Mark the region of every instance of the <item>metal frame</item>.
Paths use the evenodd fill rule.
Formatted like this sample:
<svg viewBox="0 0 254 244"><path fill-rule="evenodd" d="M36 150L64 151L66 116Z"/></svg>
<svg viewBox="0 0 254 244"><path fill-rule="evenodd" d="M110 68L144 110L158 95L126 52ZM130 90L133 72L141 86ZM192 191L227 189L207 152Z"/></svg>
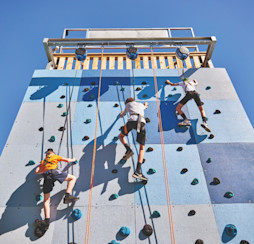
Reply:
<svg viewBox="0 0 254 244"><path fill-rule="evenodd" d="M118 28L114 29L89 29L85 28L79 29L66 29L64 30L62 38L56 38L50 39L48 38L44 38L43 43L47 56L49 62L50 62L53 69L57 67L54 61L53 54L52 46L60 46L60 54L67 47L77 47L84 46L87 48L99 48L106 47L125 48L130 45L134 45L141 49L153 46L157 48L169 48L176 47L180 45L192 45L199 53L198 45L208 45L204 62L203 61L202 67L208 67L208 62L211 58L216 42L216 36L206 37L195 37L193 29L190 27L179 27L177 28L130 28L122 29ZM145 30L149 31L158 30L166 30L168 34L168 37L156 38L95 38L89 38L89 31L104 31L120 31L129 30L133 31ZM171 30L190 30L193 37L172 37ZM65 39L69 31L85 31L86 33L85 38L79 38Z"/></svg>

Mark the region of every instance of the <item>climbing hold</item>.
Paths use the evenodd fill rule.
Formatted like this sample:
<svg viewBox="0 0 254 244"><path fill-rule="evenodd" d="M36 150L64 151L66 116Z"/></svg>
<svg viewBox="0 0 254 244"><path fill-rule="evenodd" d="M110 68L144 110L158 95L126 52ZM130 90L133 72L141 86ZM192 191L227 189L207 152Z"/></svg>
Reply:
<svg viewBox="0 0 254 244"><path fill-rule="evenodd" d="M188 48L184 47L185 46L181 46L177 48L176 51L176 55L179 59L184 60L189 56L189 52Z"/></svg>
<svg viewBox="0 0 254 244"><path fill-rule="evenodd" d="M245 240L241 240L240 244L249 244L249 242Z"/></svg>
<svg viewBox="0 0 254 244"><path fill-rule="evenodd" d="M214 137L213 133L212 135L211 133L208 138L211 139L215 138Z"/></svg>
<svg viewBox="0 0 254 244"><path fill-rule="evenodd" d="M216 177L214 177L213 180L213 184L217 185L220 184L220 180Z"/></svg>
<svg viewBox="0 0 254 244"><path fill-rule="evenodd" d="M170 94L169 93L168 97L172 97L174 95Z"/></svg>
<svg viewBox="0 0 254 244"><path fill-rule="evenodd" d="M146 123L149 123L150 121L150 120L147 116L145 119Z"/></svg>
<svg viewBox="0 0 254 244"><path fill-rule="evenodd" d="M194 216L196 213L196 211L194 210L190 210L188 214L188 216Z"/></svg>
<svg viewBox="0 0 254 244"><path fill-rule="evenodd" d="M201 101L201 105L203 106L204 104L205 103Z"/></svg>
<svg viewBox="0 0 254 244"><path fill-rule="evenodd" d="M82 213L80 209L75 209L74 211L73 209L72 215L73 219L77 220L81 218L82 217Z"/></svg>
<svg viewBox="0 0 254 244"><path fill-rule="evenodd" d="M122 159L118 162L121 164L127 163L126 162L127 160Z"/></svg>
<svg viewBox="0 0 254 244"><path fill-rule="evenodd" d="M87 55L86 49L84 48L78 48L75 50L75 54L76 60L80 61L84 61L86 59Z"/></svg>
<svg viewBox="0 0 254 244"><path fill-rule="evenodd" d="M83 92L85 92L89 91L89 88L84 88Z"/></svg>
<svg viewBox="0 0 254 244"><path fill-rule="evenodd" d="M114 106L114 107L118 107L120 105L116 103Z"/></svg>
<svg viewBox="0 0 254 244"><path fill-rule="evenodd" d="M88 136L84 136L83 139L84 140L88 140L90 138Z"/></svg>
<svg viewBox="0 0 254 244"><path fill-rule="evenodd" d="M199 182L197 178L194 178L192 182L191 181L191 185L197 185Z"/></svg>
<svg viewBox="0 0 254 244"><path fill-rule="evenodd" d="M43 196L42 198L42 195L36 195L36 201L38 201L42 200Z"/></svg>
<svg viewBox="0 0 254 244"><path fill-rule="evenodd" d="M116 240L112 240L109 244L119 244L121 243L114 241Z"/></svg>
<svg viewBox="0 0 254 244"><path fill-rule="evenodd" d="M175 86L172 90L172 91L176 91L177 89Z"/></svg>
<svg viewBox="0 0 254 244"><path fill-rule="evenodd" d="M142 85L146 85L147 83L148 82L144 81L143 80Z"/></svg>
<svg viewBox="0 0 254 244"><path fill-rule="evenodd" d="M143 98L147 98L148 96L149 95L145 94L144 93Z"/></svg>
<svg viewBox="0 0 254 244"><path fill-rule="evenodd" d="M208 121L208 117L206 117L207 122Z"/></svg>
<svg viewBox="0 0 254 244"><path fill-rule="evenodd" d="M236 226L232 224L227 224L229 225L226 225L225 229L226 233L230 236L236 236L237 234L237 230Z"/></svg>
<svg viewBox="0 0 254 244"><path fill-rule="evenodd" d="M37 130L42 131L43 131L43 127L41 127Z"/></svg>
<svg viewBox="0 0 254 244"><path fill-rule="evenodd" d="M87 123L85 124L91 123L91 119L86 119L85 123Z"/></svg>
<svg viewBox="0 0 254 244"><path fill-rule="evenodd" d="M143 234L146 236L151 236L153 232L153 230L151 226L151 225L146 224L146 226L145 224L142 230Z"/></svg>
<svg viewBox="0 0 254 244"><path fill-rule="evenodd" d="M156 173L156 170L152 168L151 167L148 171L149 174L152 174Z"/></svg>
<svg viewBox="0 0 254 244"><path fill-rule="evenodd" d="M115 85L119 85L121 83L119 81L115 81Z"/></svg>
<svg viewBox="0 0 254 244"><path fill-rule="evenodd" d="M95 85L97 83L95 82L91 82L91 85Z"/></svg>
<svg viewBox="0 0 254 244"><path fill-rule="evenodd" d="M92 107L93 105L92 104L88 104L88 107Z"/></svg>
<svg viewBox="0 0 254 244"><path fill-rule="evenodd" d="M125 91L125 88L123 87L122 86L121 91Z"/></svg>
<svg viewBox="0 0 254 244"><path fill-rule="evenodd" d="M115 174L119 171L117 169L113 169L112 172L113 173Z"/></svg>
<svg viewBox="0 0 254 244"><path fill-rule="evenodd" d="M61 127L60 126L59 131L64 131L65 129L65 127Z"/></svg>
<svg viewBox="0 0 254 244"><path fill-rule="evenodd" d="M62 116L64 117L67 116L67 112L63 112Z"/></svg>
<svg viewBox="0 0 254 244"><path fill-rule="evenodd" d="M113 141L117 141L118 139L118 137L116 135L113 139Z"/></svg>
<svg viewBox="0 0 254 244"><path fill-rule="evenodd" d="M121 226L120 233L120 234L124 236L128 236L130 233L130 229L128 227L124 226L122 228Z"/></svg>
<svg viewBox="0 0 254 244"><path fill-rule="evenodd" d="M48 140L51 142L54 142L55 140L55 136L50 136L52 137Z"/></svg>
<svg viewBox="0 0 254 244"><path fill-rule="evenodd" d="M112 194L110 197L111 200L116 199L120 196L117 194Z"/></svg>
<svg viewBox="0 0 254 244"><path fill-rule="evenodd" d="M214 113L215 114L220 114L222 112L220 110L216 109Z"/></svg>
<svg viewBox="0 0 254 244"><path fill-rule="evenodd" d="M152 152L153 150L153 148L152 147L148 147L147 150L147 152Z"/></svg>
<svg viewBox="0 0 254 244"><path fill-rule="evenodd" d="M32 160L30 160L25 166L35 165L35 162Z"/></svg>
<svg viewBox="0 0 254 244"><path fill-rule="evenodd" d="M208 86L204 89L209 90L211 89L211 86Z"/></svg>
<svg viewBox="0 0 254 244"><path fill-rule="evenodd" d="M59 98L64 99L65 97L65 95L63 95Z"/></svg>
<svg viewBox="0 0 254 244"><path fill-rule="evenodd" d="M178 146L177 151L182 151L183 149L183 147L179 147Z"/></svg>
<svg viewBox="0 0 254 244"><path fill-rule="evenodd" d="M138 57L138 52L137 48L133 47L135 46L131 46L126 49L126 54L129 59L134 60Z"/></svg>
<svg viewBox="0 0 254 244"><path fill-rule="evenodd" d="M209 157L206 162L209 163L211 163L213 161L212 157Z"/></svg>
<svg viewBox="0 0 254 244"><path fill-rule="evenodd" d="M71 163L73 164L78 164L78 160L77 160L73 162Z"/></svg>
<svg viewBox="0 0 254 244"><path fill-rule="evenodd" d="M180 173L183 174L184 174L189 171L188 170L187 168L183 168Z"/></svg>
<svg viewBox="0 0 254 244"><path fill-rule="evenodd" d="M63 104L60 104L56 107L61 108L63 107Z"/></svg>
<svg viewBox="0 0 254 244"><path fill-rule="evenodd" d="M224 197L229 199L233 197L234 195L234 193L232 192L226 192L224 195Z"/></svg>
<svg viewBox="0 0 254 244"><path fill-rule="evenodd" d="M199 239L197 240L196 240L195 244L204 244L203 240Z"/></svg>
<svg viewBox="0 0 254 244"><path fill-rule="evenodd" d="M65 86L68 86L68 83L64 83Z"/></svg>
<svg viewBox="0 0 254 244"><path fill-rule="evenodd" d="M147 159L143 158L142 164L144 164L146 160Z"/></svg>
<svg viewBox="0 0 254 244"><path fill-rule="evenodd" d="M140 91L141 89L142 88L138 87L137 86L136 91Z"/></svg>
<svg viewBox="0 0 254 244"><path fill-rule="evenodd" d="M160 212L156 210L154 211L153 212L152 217L157 218L161 216Z"/></svg>
<svg viewBox="0 0 254 244"><path fill-rule="evenodd" d="M144 185L146 185L148 181L149 180L143 180L140 182Z"/></svg>
<svg viewBox="0 0 254 244"><path fill-rule="evenodd" d="M89 98L92 99L94 98L94 95L90 95Z"/></svg>

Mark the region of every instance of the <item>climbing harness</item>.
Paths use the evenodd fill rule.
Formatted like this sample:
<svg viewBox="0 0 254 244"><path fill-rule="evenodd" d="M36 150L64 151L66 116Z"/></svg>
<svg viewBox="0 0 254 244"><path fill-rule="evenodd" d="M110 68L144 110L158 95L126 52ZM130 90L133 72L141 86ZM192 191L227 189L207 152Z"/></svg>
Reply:
<svg viewBox="0 0 254 244"><path fill-rule="evenodd" d="M154 78L154 82L156 98L157 107L159 124L160 138L161 142L162 154L163 163L164 171L164 175L166 191L167 199L167 203L169 219L170 231L171 240L171 244L175 244L175 239L173 222L172 209L171 201L170 197L169 186L168 178L167 167L166 159L164 142L163 131L161 115L160 106L158 95L158 88L156 75L155 70L153 49L151 45L151 55L153 74Z"/></svg>

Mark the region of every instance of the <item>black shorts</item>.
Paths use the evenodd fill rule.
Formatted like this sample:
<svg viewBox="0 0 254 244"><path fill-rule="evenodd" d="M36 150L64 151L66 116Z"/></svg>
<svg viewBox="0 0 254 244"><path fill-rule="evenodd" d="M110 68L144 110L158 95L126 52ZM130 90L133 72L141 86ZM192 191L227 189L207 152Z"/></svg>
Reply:
<svg viewBox="0 0 254 244"><path fill-rule="evenodd" d="M141 144L141 145L145 145L146 137L145 123L141 122L141 124L140 133L137 133L137 142ZM128 121L125 125L124 127L123 125L121 132L126 136L127 136L129 132L133 129L137 129L137 121Z"/></svg>
<svg viewBox="0 0 254 244"><path fill-rule="evenodd" d="M198 93L196 92L198 91L188 91L190 92L186 92L186 94L184 98L179 102L184 105L189 101L189 100L194 99L198 107L203 105L202 104L202 103Z"/></svg>
<svg viewBox="0 0 254 244"><path fill-rule="evenodd" d="M49 170L44 173L43 174L44 179L43 188L43 193L45 194L49 193L53 190L54 184L54 183L56 180L60 182L61 183L65 182L64 181L67 177L68 173L57 169L55 170Z"/></svg>

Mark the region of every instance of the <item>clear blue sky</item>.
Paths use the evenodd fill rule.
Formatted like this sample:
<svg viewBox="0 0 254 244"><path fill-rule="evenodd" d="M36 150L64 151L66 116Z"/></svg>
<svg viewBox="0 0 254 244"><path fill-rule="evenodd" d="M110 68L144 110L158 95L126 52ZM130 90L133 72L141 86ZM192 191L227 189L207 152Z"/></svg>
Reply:
<svg viewBox="0 0 254 244"><path fill-rule="evenodd" d="M1 74L0 83L0 153L1 153L13 124L34 70L45 68L47 61L42 43L43 37L56 38L61 37L64 28L98 28L169 27L193 27L195 32L196 36L217 36L217 42L212 59L215 67L222 67L226 68L243 105L253 126L254 124L254 110L253 106L254 82L253 74L254 66L254 52L253 43L254 37L253 18L254 1L244 1L186 1L155 0L121 1L112 0L104 1L67 0L41 1L28 0L24 1L2 1L0 11L0 41L1 47L0 70Z"/></svg>

